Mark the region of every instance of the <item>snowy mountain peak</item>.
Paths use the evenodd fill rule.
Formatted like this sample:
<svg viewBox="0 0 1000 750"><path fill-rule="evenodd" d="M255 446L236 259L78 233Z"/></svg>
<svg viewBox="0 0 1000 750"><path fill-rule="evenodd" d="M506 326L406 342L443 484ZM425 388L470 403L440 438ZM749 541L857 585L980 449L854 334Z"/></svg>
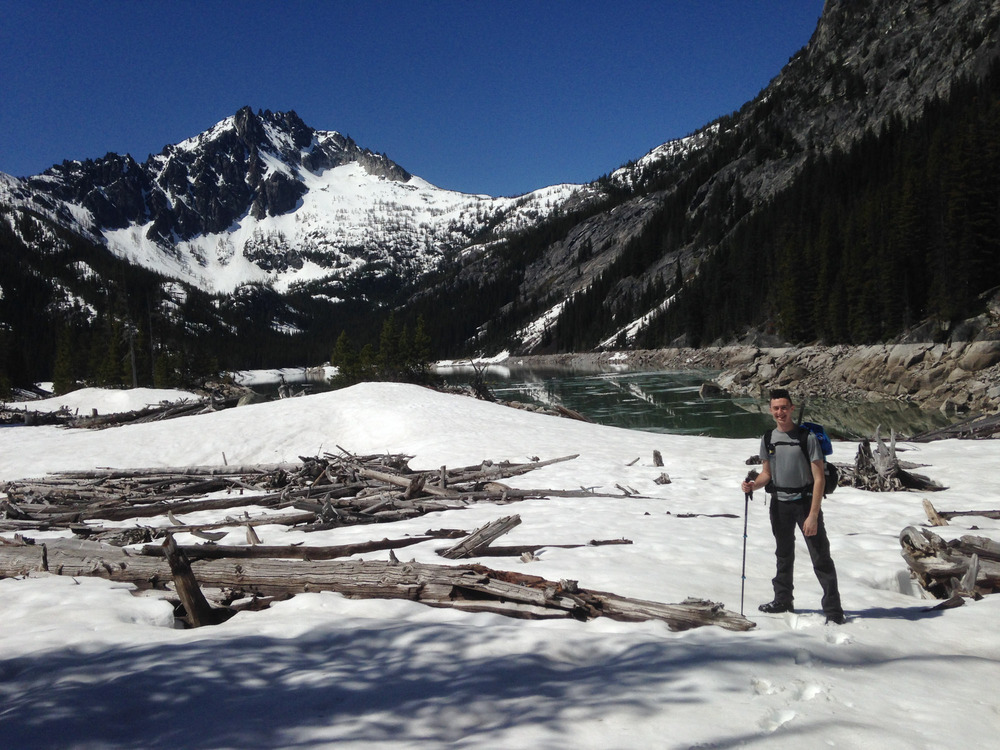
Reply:
<svg viewBox="0 0 1000 750"><path fill-rule="evenodd" d="M294 112L256 111L247 106L202 133L166 147L140 165L129 155L109 154L98 160L66 161L18 184L57 221L87 237L96 237L118 257L212 292L230 292L246 283L269 282L281 291L303 283L324 287L316 293L342 300L352 278L391 276L402 281L434 268L444 256L465 248L488 227L499 233L552 212L575 188L553 187L516 199L496 199L444 190L414 176L384 155L362 148L346 135L311 128Z"/></svg>

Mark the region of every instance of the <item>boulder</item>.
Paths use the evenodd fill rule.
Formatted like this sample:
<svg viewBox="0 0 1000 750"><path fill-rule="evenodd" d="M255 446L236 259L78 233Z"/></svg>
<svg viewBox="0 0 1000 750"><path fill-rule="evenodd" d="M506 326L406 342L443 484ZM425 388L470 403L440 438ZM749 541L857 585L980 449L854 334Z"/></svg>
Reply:
<svg viewBox="0 0 1000 750"><path fill-rule="evenodd" d="M967 372L977 372L1000 362L1000 341L975 341L967 346L957 365Z"/></svg>

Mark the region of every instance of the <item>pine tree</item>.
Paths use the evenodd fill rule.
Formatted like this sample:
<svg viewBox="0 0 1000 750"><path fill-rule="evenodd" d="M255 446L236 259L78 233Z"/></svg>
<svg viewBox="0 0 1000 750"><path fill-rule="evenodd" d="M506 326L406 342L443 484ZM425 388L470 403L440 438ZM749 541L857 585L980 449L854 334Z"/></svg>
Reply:
<svg viewBox="0 0 1000 750"><path fill-rule="evenodd" d="M336 385L349 385L359 381L360 369L360 363L358 353L346 332L342 331L338 338L333 352L331 356L331 363L338 371L332 382Z"/></svg>
<svg viewBox="0 0 1000 750"><path fill-rule="evenodd" d="M54 358L53 379L53 387L55 395L62 395L75 389L77 385L73 360L73 346L71 332L67 326L63 326L58 334L57 347Z"/></svg>

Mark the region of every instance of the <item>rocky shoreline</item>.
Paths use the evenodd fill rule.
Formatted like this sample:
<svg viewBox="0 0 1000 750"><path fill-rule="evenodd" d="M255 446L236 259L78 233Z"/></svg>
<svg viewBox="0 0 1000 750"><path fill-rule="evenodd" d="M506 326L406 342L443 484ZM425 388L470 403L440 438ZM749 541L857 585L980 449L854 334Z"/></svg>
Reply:
<svg viewBox="0 0 1000 750"><path fill-rule="evenodd" d="M510 357L507 362L538 366L557 366L601 370L617 368L629 370L679 369L715 371L711 381L727 394L761 397L772 387L786 387L798 396L829 397L861 401L901 400L957 417L1000 413L1000 337L947 344L923 343L902 343L862 346L759 347L751 345L540 355Z"/></svg>

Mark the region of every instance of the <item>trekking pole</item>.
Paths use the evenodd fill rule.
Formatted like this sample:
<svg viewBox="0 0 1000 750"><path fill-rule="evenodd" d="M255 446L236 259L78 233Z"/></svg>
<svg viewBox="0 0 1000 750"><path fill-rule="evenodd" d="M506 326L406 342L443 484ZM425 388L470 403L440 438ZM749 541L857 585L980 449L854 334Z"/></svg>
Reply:
<svg viewBox="0 0 1000 750"><path fill-rule="evenodd" d="M744 531L743 529L743 554L741 580L741 592L740 615L743 616L744 612L744 595L746 576L746 561L747 539L748 517L748 507L749 503L752 499L753 491L745 493ZM755 480L759 473L755 469L751 469L746 477L746 481L751 482Z"/></svg>

